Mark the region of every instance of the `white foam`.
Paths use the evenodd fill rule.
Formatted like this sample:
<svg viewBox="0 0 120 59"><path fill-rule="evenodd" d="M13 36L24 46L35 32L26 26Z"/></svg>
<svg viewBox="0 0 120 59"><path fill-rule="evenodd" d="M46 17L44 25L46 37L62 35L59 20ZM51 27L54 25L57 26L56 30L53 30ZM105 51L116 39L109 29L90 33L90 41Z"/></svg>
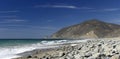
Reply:
<svg viewBox="0 0 120 59"><path fill-rule="evenodd" d="M23 46L24 45L20 46L14 46L4 47L0 47L0 59L9 59L13 58L20 57L20 56L16 54L22 53L26 51L31 51L35 49L44 49L48 48L59 47L54 45L59 44L69 43L82 42L86 42L86 40L56 40L54 41L43 41L39 43L31 44L27 44Z"/></svg>
<svg viewBox="0 0 120 59"><path fill-rule="evenodd" d="M1 56L0 59L10 59L19 57L21 56L13 55L3 55L5 56Z"/></svg>
<svg viewBox="0 0 120 59"><path fill-rule="evenodd" d="M71 44L71 46L76 46L78 44Z"/></svg>
<svg viewBox="0 0 120 59"><path fill-rule="evenodd" d="M58 46L50 46L46 47L48 46L43 46L39 44L34 44L30 45L20 46L8 47L4 48L0 48L0 59L9 59L19 57L21 57L16 54L22 53L26 51L31 51L35 49L43 49L56 47Z"/></svg>
<svg viewBox="0 0 120 59"><path fill-rule="evenodd" d="M20 51L16 51L17 49L12 48L14 49L8 48L0 48L0 59L9 59L17 57L21 57L17 55L14 55Z"/></svg>

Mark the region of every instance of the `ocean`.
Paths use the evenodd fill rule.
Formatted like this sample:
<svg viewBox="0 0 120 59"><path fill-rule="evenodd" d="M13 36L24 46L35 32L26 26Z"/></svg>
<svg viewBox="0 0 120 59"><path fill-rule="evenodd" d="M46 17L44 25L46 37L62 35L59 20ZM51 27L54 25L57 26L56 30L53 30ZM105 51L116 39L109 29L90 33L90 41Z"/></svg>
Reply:
<svg viewBox="0 0 120 59"><path fill-rule="evenodd" d="M0 59L9 59L17 57L19 57L21 56L17 54L19 54L27 51L31 51L35 49L44 49L49 48L60 47L55 45L59 44L72 43L78 42L82 42L82 40L72 40L58 39L0 39Z"/></svg>

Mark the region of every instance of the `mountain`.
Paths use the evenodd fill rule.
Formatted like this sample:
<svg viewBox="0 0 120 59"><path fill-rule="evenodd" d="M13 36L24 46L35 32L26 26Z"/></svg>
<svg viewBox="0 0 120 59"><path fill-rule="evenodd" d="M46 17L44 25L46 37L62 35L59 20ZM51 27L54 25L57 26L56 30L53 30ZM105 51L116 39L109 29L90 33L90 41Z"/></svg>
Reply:
<svg viewBox="0 0 120 59"><path fill-rule="evenodd" d="M89 20L82 23L70 26L64 28L55 33L50 37L55 38L65 38L72 39L87 38L99 38L112 37L116 37L120 36L119 32L120 34L120 25L109 23L97 20L98 19L92 19L94 20Z"/></svg>
<svg viewBox="0 0 120 59"><path fill-rule="evenodd" d="M112 37L120 37L120 29L117 30L110 33L105 37L107 37L111 38Z"/></svg>

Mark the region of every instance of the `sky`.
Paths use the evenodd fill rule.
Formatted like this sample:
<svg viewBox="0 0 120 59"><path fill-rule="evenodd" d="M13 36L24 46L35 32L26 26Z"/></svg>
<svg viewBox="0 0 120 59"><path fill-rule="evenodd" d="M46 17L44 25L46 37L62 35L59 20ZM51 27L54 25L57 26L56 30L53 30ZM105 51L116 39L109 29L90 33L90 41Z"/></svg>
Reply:
<svg viewBox="0 0 120 59"><path fill-rule="evenodd" d="M77 24L87 20L94 19L98 19L102 21L118 24L120 24L120 0L0 0L0 39L3 38L42 38L48 36L49 36L57 31L62 28L68 26L75 24Z"/></svg>

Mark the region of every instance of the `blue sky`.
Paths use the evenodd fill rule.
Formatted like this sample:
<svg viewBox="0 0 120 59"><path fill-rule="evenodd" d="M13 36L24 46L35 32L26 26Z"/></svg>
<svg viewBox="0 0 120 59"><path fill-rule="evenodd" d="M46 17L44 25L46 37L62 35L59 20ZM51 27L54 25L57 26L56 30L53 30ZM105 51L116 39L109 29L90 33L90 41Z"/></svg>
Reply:
<svg viewBox="0 0 120 59"><path fill-rule="evenodd" d="M93 19L97 19L108 22L119 24L120 22L120 0L0 0L0 38L40 38L51 35L51 34L64 27L79 23L80 23L86 20Z"/></svg>

